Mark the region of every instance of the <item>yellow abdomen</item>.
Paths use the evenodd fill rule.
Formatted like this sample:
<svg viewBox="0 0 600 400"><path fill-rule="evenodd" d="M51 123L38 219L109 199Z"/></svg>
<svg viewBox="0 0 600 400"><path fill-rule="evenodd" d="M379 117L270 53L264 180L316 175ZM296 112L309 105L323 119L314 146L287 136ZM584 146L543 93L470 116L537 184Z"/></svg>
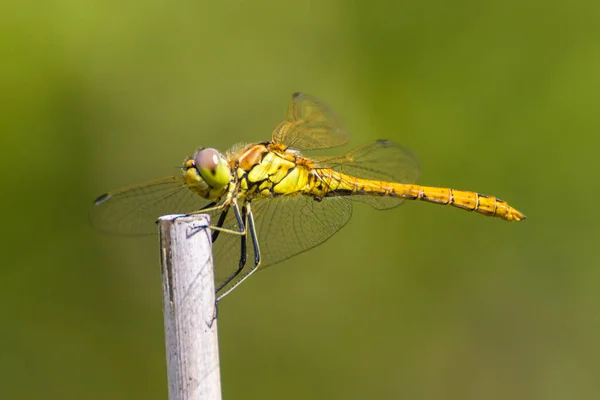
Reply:
<svg viewBox="0 0 600 400"><path fill-rule="evenodd" d="M448 205L475 212L483 215L497 217L509 221L520 221L526 219L525 215L509 205L504 201L492 196L485 195L470 191L465 191L448 188L430 187L413 184L404 184L356 178L327 169L317 169L315 172L320 182L311 189L311 194L320 197L345 196L359 195L366 196L380 196L412 200L421 200L437 204Z"/></svg>

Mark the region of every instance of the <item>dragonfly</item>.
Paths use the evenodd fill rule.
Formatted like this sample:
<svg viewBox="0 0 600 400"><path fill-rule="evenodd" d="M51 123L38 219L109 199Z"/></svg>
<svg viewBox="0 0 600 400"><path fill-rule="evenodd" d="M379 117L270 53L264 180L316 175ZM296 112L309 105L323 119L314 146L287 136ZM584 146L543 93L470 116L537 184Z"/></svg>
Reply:
<svg viewBox="0 0 600 400"><path fill-rule="evenodd" d="M90 219L94 228L107 233L125 235L142 235L156 233L155 219L165 214L184 214L205 213L210 215L217 301L224 297L255 272L310 249L324 242L341 229L350 219L354 202L365 203L379 210L392 209L407 200L417 200L455 207L508 221L522 221L527 217L503 200L476 192L418 185L419 163L410 150L389 140L379 140L356 147L338 156L312 157L303 155L302 151L327 149L345 145L350 138L340 118L320 99L302 93L293 93L285 119L272 131L271 141L236 145L225 153L202 147L184 161L180 175L172 176L101 195L95 201L90 212Z"/></svg>

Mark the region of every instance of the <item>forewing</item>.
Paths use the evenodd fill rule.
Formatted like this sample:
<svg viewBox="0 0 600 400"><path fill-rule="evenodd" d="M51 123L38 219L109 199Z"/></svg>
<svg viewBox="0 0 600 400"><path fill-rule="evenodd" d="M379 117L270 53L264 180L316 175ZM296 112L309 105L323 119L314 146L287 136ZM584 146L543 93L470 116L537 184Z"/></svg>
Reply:
<svg viewBox="0 0 600 400"><path fill-rule="evenodd" d="M284 144L287 147L300 150L312 150L329 148L344 145L348 140L348 136L339 117L325 104L320 100L312 96L301 93L294 93L289 104L287 115L284 121L275 128L272 134L272 138L273 142Z"/></svg>
<svg viewBox="0 0 600 400"><path fill-rule="evenodd" d="M156 221L161 215L170 214L183 214L198 210L210 202L190 191L181 178L172 176L163 179L131 187L118 191L104 194L97 199L89 212L90 222L95 229L106 233L122 235L142 235L153 234L157 232Z"/></svg>

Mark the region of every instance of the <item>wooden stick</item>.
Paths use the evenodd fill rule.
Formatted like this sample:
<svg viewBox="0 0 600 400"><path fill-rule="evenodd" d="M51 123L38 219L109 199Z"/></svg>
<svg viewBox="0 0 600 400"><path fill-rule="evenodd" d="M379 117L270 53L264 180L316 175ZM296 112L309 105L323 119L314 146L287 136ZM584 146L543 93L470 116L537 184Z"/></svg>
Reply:
<svg viewBox="0 0 600 400"><path fill-rule="evenodd" d="M214 276L212 261L212 244L209 217L203 213L189 216L180 216L168 215L162 217L158 220L160 236L165 333L168 377L168 391L170 400L221 399L220 369L219 365Z"/></svg>

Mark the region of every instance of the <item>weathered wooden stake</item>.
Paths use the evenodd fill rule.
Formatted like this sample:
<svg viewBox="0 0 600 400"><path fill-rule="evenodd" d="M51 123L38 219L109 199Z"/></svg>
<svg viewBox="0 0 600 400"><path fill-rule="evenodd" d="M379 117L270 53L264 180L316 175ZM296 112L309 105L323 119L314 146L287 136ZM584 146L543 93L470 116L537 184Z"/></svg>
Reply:
<svg viewBox="0 0 600 400"><path fill-rule="evenodd" d="M161 217L158 222L160 238L162 273L163 299L167 361L169 400L221 399L220 369L219 365L216 309L212 255L212 246L209 216L202 214L187 216L179 216L169 215Z"/></svg>

